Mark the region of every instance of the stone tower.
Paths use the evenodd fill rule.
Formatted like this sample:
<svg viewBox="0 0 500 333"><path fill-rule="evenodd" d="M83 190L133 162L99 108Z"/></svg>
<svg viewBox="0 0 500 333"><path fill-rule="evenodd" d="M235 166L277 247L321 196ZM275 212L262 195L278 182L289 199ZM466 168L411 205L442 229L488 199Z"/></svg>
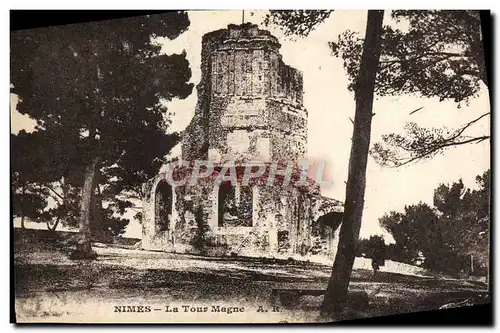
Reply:
<svg viewBox="0 0 500 333"><path fill-rule="evenodd" d="M301 72L285 64L279 51L281 46L276 38L267 31L259 29L256 25L248 23L240 25L229 25L227 29L218 30L204 35L202 43L201 81L198 87L198 103L195 116L191 125L187 128L183 146L183 160L207 159L213 162L222 163L236 160L244 162L251 161L274 162L295 160L304 156L306 152L307 132L307 112L303 106L303 81Z"/></svg>
<svg viewBox="0 0 500 333"><path fill-rule="evenodd" d="M303 84L301 72L285 64L279 52L281 46L275 36L251 23L239 25L230 24L227 28L208 33L202 38L201 79L197 87L198 99L194 117L182 136L182 162L209 161L218 168L228 165L239 168L276 163L288 164L306 156L307 132L307 112L303 106ZM166 171L162 171L159 175L146 184L144 190L142 248L147 249L217 255L241 255L280 256L322 254L329 257L333 256L336 225L322 225L316 223L318 215L332 209L340 212L341 203L321 197L318 184L314 182L310 187L284 186L269 186L264 183L218 183L209 179L204 182L172 186L166 180ZM167 164L165 170L172 166Z"/></svg>

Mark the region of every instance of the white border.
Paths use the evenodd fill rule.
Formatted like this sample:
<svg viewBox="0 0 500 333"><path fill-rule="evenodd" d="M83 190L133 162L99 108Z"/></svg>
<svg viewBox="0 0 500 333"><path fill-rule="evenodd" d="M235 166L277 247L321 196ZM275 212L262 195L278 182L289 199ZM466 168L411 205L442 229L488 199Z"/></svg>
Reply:
<svg viewBox="0 0 500 333"><path fill-rule="evenodd" d="M358 9L377 8L392 9L396 8L413 9L492 9L493 13L498 14L498 1L477 0L473 1L458 0L438 2L434 0L403 1L387 0L383 1L377 0L350 0L320 1L316 0L300 1L292 0L284 1L254 0L250 2L185 0L177 2L171 2L164 0L146 0L136 1L116 0L112 1L96 0L75 1L59 0L34 1L8 0L1 3L2 8L0 20L2 26L1 78L7 78L9 74L9 48L8 44L9 36L9 9L251 9L282 9L321 9L325 8L348 9ZM3 230L0 234L3 251L1 266L3 272L2 279L3 284L1 301L2 327L2 332L14 330L14 326L8 324L10 311L9 274L10 261L9 226L10 214L9 197L10 185L8 157L9 148L10 122L9 113L6 109L1 114L3 118L0 122L1 144L4 154L4 161L1 165L0 201L2 204ZM162 326L155 329L175 331L179 330L188 331L199 329L208 330L249 330L269 331L277 329L292 330L309 330L320 331L343 330L347 328L322 326L290 326L282 327L278 326L264 327L260 326L230 327L180 327ZM145 327L102 327L91 327L95 332L112 330L143 331ZM498 30L499 20L497 15L492 22L496 25L494 31L494 45L498 44L499 35ZM10 96L6 94L0 94L2 100L0 105L10 105ZM39 330L54 330L54 327L33 327ZM498 253L496 253L493 269L498 266ZM456 330L460 328L439 328L439 331ZM498 67L498 52L494 52L495 56L494 62ZM494 95L499 96L497 80ZM426 331L438 330L438 328L421 328ZM11 82L5 82L6 91ZM496 305L495 318L500 307ZM495 146L499 147L499 142L495 142ZM497 115L495 122L500 121ZM395 330L402 330L398 326ZM66 330L69 327L60 327ZM357 327L354 331L361 330ZM497 129L500 124L496 123ZM384 326L383 330L389 329Z"/></svg>

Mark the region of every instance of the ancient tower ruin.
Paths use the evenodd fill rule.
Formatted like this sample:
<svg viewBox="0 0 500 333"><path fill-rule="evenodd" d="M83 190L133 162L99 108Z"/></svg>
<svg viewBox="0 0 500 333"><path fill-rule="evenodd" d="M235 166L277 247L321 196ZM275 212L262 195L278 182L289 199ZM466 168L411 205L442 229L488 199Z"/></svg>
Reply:
<svg viewBox="0 0 500 333"><path fill-rule="evenodd" d="M229 165L240 167L259 165L268 167L272 163L289 163L305 157L307 142L307 111L303 105L303 77L300 71L285 64L279 51L281 45L275 36L251 23L239 25L230 24L227 28L207 33L202 40L201 80L197 87L198 101L194 117L184 132L182 139L182 161L208 160L218 168ZM281 187L255 183L249 184L218 184L208 181L194 185L170 186L163 172L145 185L143 232L142 248L188 253L201 253L215 255L289 256L295 254L304 256L316 254L332 257L336 247L335 230L339 221L332 221L332 225L316 223L318 216L331 211L342 212L341 202L322 197L317 184L305 187Z"/></svg>

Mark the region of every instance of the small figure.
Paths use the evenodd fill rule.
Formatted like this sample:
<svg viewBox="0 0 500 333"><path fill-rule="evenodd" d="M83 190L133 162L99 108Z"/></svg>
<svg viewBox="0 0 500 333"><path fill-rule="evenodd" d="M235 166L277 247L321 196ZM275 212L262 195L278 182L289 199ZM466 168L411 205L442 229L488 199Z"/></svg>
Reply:
<svg viewBox="0 0 500 333"><path fill-rule="evenodd" d="M378 236L371 236L369 240L372 263L373 275L375 277L381 266L385 266L386 248L385 243L382 237Z"/></svg>
<svg viewBox="0 0 500 333"><path fill-rule="evenodd" d="M380 268L380 265L377 258L372 258L372 262L370 263L372 263L373 275L375 277Z"/></svg>

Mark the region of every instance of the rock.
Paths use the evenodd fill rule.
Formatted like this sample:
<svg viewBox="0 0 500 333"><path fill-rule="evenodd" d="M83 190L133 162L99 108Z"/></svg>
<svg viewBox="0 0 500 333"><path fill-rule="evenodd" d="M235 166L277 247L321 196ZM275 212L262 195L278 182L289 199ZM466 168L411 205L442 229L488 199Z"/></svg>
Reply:
<svg viewBox="0 0 500 333"><path fill-rule="evenodd" d="M363 291L353 291L348 293L348 300L347 304L349 308L357 310L366 310L369 306L369 296L367 292Z"/></svg>
<svg viewBox="0 0 500 333"><path fill-rule="evenodd" d="M448 303L443 305L438 309L447 309L466 306L471 306L473 305L470 299L469 298L463 301L450 303Z"/></svg>

